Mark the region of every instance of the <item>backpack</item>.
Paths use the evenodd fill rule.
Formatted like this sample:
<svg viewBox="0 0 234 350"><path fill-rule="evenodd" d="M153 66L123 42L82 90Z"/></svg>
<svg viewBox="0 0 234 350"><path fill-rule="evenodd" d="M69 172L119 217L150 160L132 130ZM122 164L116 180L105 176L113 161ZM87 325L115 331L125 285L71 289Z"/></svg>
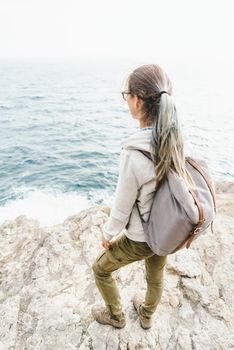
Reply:
<svg viewBox="0 0 234 350"><path fill-rule="evenodd" d="M137 209L141 220L147 243L154 253L160 256L166 256L186 247L188 249L193 241L197 239L200 235L208 232L210 226L213 234L213 223L216 213L215 187L211 179L206 161L189 157L185 157L185 165L192 177L196 186L193 190L189 190L183 178L173 171L170 171L161 183L157 186L150 211L149 217L147 221L143 220L137 201L136 202ZM150 153L142 150L138 150L148 157L152 161ZM129 223L124 227L128 228Z"/></svg>

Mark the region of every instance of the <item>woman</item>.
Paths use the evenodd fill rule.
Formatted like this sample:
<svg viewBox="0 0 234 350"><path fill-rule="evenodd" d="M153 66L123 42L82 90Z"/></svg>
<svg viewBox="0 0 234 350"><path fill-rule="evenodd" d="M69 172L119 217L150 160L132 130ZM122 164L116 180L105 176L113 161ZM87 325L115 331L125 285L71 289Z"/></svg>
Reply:
<svg viewBox="0 0 234 350"><path fill-rule="evenodd" d="M114 201L109 219L103 227L102 245L105 249L96 259L92 267L96 284L105 302L105 306L93 306L92 313L96 321L103 324L109 324L117 328L123 328L126 323L125 313L122 309L121 300L117 284L111 273L119 268L136 261L144 259L145 265L147 288L145 297L141 294L137 293L132 300L139 317L142 328L146 329L152 327L152 317L161 299L164 284L163 279L167 256L159 256L154 253L147 244L141 221L135 202L137 201L143 219L148 219L156 187L167 173L169 169L173 169L189 183L191 179L185 167L185 156L186 150L177 116L176 107L172 95L172 85L170 79L160 66L153 64L149 64L138 67L127 78L125 91L122 92L123 98L127 101L131 116L139 121L139 130L122 142L119 167L119 174ZM139 149L151 152L152 161L139 151ZM125 227L125 233L120 234Z"/></svg>

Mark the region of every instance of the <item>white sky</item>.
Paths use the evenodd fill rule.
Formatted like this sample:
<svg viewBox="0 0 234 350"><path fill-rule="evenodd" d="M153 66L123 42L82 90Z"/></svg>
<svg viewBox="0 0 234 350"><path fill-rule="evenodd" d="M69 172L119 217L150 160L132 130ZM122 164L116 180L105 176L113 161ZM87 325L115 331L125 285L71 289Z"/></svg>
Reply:
<svg viewBox="0 0 234 350"><path fill-rule="evenodd" d="M221 57L227 59L234 57L234 46L233 41L234 26L233 16L234 0L146 0L142 1L136 0L75 0L0 0L0 57L35 56L33 57L52 56L106 57L140 58L147 59L155 57L169 57L173 58L192 57Z"/></svg>

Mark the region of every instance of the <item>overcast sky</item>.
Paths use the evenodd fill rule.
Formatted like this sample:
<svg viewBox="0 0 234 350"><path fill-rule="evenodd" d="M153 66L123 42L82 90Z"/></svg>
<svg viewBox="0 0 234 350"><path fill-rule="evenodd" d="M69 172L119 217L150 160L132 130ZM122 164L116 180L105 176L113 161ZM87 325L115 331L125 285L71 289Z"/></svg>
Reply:
<svg viewBox="0 0 234 350"><path fill-rule="evenodd" d="M82 0L0 0L0 57L34 56L38 57L47 56L111 57L136 58L149 59L155 57L170 57L174 58L191 57L218 57L230 59L234 57L233 35L234 31L233 10L234 5L232 0L159 0L146 0L142 1L136 0Z"/></svg>

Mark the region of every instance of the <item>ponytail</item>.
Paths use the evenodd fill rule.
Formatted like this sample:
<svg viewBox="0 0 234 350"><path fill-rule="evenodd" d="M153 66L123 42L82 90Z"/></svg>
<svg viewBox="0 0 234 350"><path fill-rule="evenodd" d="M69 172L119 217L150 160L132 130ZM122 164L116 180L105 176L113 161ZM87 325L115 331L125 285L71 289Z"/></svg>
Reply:
<svg viewBox="0 0 234 350"><path fill-rule="evenodd" d="M158 113L158 117L154 118L152 127L151 148L156 149L156 152L151 152L151 154L155 163L156 180L157 184L161 183L164 179L168 172L172 170L184 179L188 187L193 187L194 183L192 178L185 165L184 144L180 125L178 121L177 112L173 97L167 94L163 94L160 101Z"/></svg>

